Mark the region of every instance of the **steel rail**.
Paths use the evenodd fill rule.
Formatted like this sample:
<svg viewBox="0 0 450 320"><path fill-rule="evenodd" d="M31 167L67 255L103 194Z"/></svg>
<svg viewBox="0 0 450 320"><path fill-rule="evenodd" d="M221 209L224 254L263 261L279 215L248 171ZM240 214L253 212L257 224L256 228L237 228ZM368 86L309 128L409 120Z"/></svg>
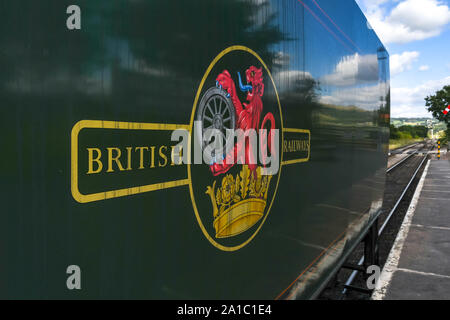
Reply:
<svg viewBox="0 0 450 320"><path fill-rule="evenodd" d="M420 153L420 150L424 149L426 147L427 143L425 140L425 145L420 149L418 149L414 152L408 156L404 158L386 170L386 173L388 173L395 168L407 160L414 155ZM416 146L422 143L415 143L414 145L410 146L407 148L402 151L406 150L411 149L411 148ZM396 153L395 155L397 155Z"/></svg>
<svg viewBox="0 0 450 320"><path fill-rule="evenodd" d="M406 146L400 147L396 149L393 149L388 152L389 156L392 156L400 154L409 149L413 148L419 144L423 143L421 142L417 142Z"/></svg>
<svg viewBox="0 0 450 320"><path fill-rule="evenodd" d="M383 224L380 228L379 230L379 234L380 236L389 221L391 217L397 208L415 178L418 172L421 168L423 165L423 164L428 157L426 154L418 167L414 173L412 178L402 193L400 197L397 201L394 207L390 212L388 216Z"/></svg>
<svg viewBox="0 0 450 320"><path fill-rule="evenodd" d="M397 167L410 158L414 155L418 153L418 151L416 151L412 153L408 156L404 158L386 170L386 173L390 173L389 172Z"/></svg>
<svg viewBox="0 0 450 320"><path fill-rule="evenodd" d="M428 155L425 155L423 159L414 173L412 177L394 206L391 210L388 216L381 227L380 228L378 234L378 236L380 236L384 230L387 224L396 210L402 200L403 200L404 196L408 190L416 176L418 172L421 168L428 157ZM354 270L349 277L345 283L345 286L350 286L356 276L358 272L358 270ZM358 266L362 266L364 262L364 255L363 255L358 262ZM341 299L343 298L347 291L347 288L343 288ZM416 153L412 154L413 155Z"/></svg>

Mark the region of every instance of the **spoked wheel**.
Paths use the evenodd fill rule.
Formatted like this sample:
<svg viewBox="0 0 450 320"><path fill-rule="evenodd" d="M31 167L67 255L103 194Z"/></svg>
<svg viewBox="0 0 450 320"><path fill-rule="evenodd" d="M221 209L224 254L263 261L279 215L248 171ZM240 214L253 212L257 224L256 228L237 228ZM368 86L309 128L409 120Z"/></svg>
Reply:
<svg viewBox="0 0 450 320"><path fill-rule="evenodd" d="M231 145L227 145L226 136L226 129L235 129L235 110L233 104L226 91L216 87L212 87L206 91L201 100L197 111L196 120L201 122L202 136L197 137L203 150L210 142L206 139L205 132L209 129L215 129L220 130L223 148L223 156L225 156L227 152L233 146L233 141L229 141ZM210 157L215 158L214 150Z"/></svg>

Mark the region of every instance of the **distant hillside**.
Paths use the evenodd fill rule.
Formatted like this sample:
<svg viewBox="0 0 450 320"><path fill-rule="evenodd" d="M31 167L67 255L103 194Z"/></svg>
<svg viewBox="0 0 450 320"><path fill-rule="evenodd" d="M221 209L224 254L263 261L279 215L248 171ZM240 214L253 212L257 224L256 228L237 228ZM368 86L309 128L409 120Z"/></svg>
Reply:
<svg viewBox="0 0 450 320"><path fill-rule="evenodd" d="M419 125L423 126L427 126L427 121L431 120L433 124L436 131L445 130L446 126L444 122L441 122L433 118L391 118L391 124L395 126L395 127L399 127L407 125L411 126L415 126Z"/></svg>

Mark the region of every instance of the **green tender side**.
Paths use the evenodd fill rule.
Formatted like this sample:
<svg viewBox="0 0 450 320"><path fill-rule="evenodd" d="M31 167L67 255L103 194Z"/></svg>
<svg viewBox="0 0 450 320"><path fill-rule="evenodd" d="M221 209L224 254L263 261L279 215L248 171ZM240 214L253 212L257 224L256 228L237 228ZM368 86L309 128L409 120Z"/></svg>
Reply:
<svg viewBox="0 0 450 320"><path fill-rule="evenodd" d="M389 55L354 1L269 0L265 1L212 0L83 0L75 1L81 10L81 30L66 28L68 1L0 0L0 106L1 112L0 201L0 298L57 299L141 298L148 299L302 299L314 297L380 211L384 188L389 126ZM261 176L262 163L255 172L240 164L214 177L208 164L179 164L171 159L173 129L185 129L192 134L184 154L200 139L193 133L193 122L239 128L245 125L260 128L266 115L265 128L278 128L280 149L272 153L281 160L280 169L270 176ZM66 268L72 264L81 267L81 290L68 290ZM223 82L215 83L225 69L237 89L229 97ZM211 109L219 102L220 110L208 111L208 102ZM239 87L238 71L241 76L243 93Z"/></svg>

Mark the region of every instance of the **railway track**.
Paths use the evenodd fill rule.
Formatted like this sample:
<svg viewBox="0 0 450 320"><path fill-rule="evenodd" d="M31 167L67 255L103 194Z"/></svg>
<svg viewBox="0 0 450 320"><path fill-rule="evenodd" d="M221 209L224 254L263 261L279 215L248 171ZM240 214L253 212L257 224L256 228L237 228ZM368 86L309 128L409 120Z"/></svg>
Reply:
<svg viewBox="0 0 450 320"><path fill-rule="evenodd" d="M421 150L426 146L427 142L427 139L426 141L415 143L411 145L397 149L392 150L389 154L388 162L388 166L387 173L388 173L396 167L400 165L405 161L406 161L415 154Z"/></svg>
<svg viewBox="0 0 450 320"><path fill-rule="evenodd" d="M405 150L411 149L417 146L418 145L424 143L422 142L417 142L412 144L411 144L398 148L391 150L390 151L388 154L389 156L393 156L397 154L405 153L407 151Z"/></svg>
<svg viewBox="0 0 450 320"><path fill-rule="evenodd" d="M425 141L424 143L416 144L403 150L414 149L408 155L387 168L386 185L383 203L383 208L378 220L378 239L379 261L380 267L383 267L395 239L408 207L417 184L419 180L428 156L428 152L432 150L435 146L432 141ZM366 279L364 273L349 269L342 268L328 285L319 297L319 299L324 299L365 300L370 298L370 294L363 288L366 288ZM350 256L345 265L357 266L363 271L364 255L364 244L361 242Z"/></svg>

